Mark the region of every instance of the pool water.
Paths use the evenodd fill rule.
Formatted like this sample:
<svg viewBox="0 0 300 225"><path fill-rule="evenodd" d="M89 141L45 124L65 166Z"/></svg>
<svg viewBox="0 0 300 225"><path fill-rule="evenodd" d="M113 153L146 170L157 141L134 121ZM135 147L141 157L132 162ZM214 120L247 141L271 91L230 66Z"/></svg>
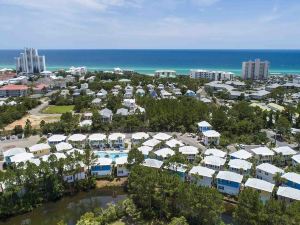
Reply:
<svg viewBox="0 0 300 225"><path fill-rule="evenodd" d="M115 159L121 157L126 157L128 156L128 152L122 151L99 151L95 154L99 157L102 158L109 158L113 160L114 163L115 161Z"/></svg>

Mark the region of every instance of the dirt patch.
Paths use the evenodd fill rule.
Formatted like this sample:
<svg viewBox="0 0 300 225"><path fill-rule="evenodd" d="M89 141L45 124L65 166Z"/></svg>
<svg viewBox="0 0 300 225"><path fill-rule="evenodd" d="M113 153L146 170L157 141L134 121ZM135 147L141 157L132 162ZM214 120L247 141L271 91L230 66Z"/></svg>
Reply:
<svg viewBox="0 0 300 225"><path fill-rule="evenodd" d="M51 116L47 115L32 115L28 114L19 120L15 121L14 122L10 124L5 127L5 130L13 130L16 125L20 125L24 128L25 125L28 118L30 120L33 128L38 129L40 128L40 122L43 120L47 123L59 121L60 117L60 116L55 115Z"/></svg>
<svg viewBox="0 0 300 225"><path fill-rule="evenodd" d="M104 180L97 180L96 183L96 188L114 187L118 187L125 186L126 183L128 179L127 177L123 178L116 178L112 181Z"/></svg>

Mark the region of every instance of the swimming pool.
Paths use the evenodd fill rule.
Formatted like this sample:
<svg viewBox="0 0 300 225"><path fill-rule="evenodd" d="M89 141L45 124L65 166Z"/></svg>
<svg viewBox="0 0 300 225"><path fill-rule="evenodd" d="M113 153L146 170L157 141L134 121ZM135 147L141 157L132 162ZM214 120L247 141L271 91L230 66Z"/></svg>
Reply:
<svg viewBox="0 0 300 225"><path fill-rule="evenodd" d="M109 158L113 160L114 163L115 161L115 159L120 157L124 157L128 156L128 151L97 151L96 154L99 158Z"/></svg>

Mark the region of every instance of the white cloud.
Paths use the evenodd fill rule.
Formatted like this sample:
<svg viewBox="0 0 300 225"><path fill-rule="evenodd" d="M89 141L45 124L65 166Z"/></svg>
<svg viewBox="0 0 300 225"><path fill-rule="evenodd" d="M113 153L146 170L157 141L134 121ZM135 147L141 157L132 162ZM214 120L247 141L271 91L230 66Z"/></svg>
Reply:
<svg viewBox="0 0 300 225"><path fill-rule="evenodd" d="M210 6L218 2L220 0L191 0L191 2L199 6Z"/></svg>
<svg viewBox="0 0 300 225"><path fill-rule="evenodd" d="M137 5L139 1L137 0L0 0L0 5L10 5L22 7L31 9L44 10L48 11L51 10L66 11L79 10L77 9L86 10L84 9L103 11L109 8L110 7L133 6Z"/></svg>

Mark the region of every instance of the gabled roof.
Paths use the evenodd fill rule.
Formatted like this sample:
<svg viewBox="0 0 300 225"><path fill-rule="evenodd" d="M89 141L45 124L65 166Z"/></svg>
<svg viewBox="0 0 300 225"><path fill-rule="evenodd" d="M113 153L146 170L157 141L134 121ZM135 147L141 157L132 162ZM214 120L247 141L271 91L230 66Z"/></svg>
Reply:
<svg viewBox="0 0 300 225"><path fill-rule="evenodd" d="M161 144L161 141L154 138L153 138L149 140L148 140L143 143L144 146L148 146L153 147L159 144L160 142Z"/></svg>
<svg viewBox="0 0 300 225"><path fill-rule="evenodd" d="M169 156L171 156L175 154L175 152L169 148L163 148L161 149L160 149L154 152L156 155L161 157L165 158Z"/></svg>
<svg viewBox="0 0 300 225"><path fill-rule="evenodd" d="M48 161L50 156L53 155L55 155L58 161L60 159L65 159L66 157L66 155L62 153L56 152L57 153L53 153L51 154L42 156L41 159L44 161Z"/></svg>
<svg viewBox="0 0 300 225"><path fill-rule="evenodd" d="M285 171L271 164L267 163L263 163L259 165L255 168L266 172L267 172L271 174L281 173L282 175L284 172Z"/></svg>
<svg viewBox="0 0 300 225"><path fill-rule="evenodd" d="M204 136L209 137L220 137L220 133L214 130L207 130L209 131L204 131L203 134Z"/></svg>
<svg viewBox="0 0 300 225"><path fill-rule="evenodd" d="M185 155L195 155L199 153L199 152L198 148L197 148L193 146L183 146L179 148L179 152Z"/></svg>
<svg viewBox="0 0 300 225"><path fill-rule="evenodd" d="M97 165L111 165L112 163L112 159L108 158L98 158L96 164Z"/></svg>
<svg viewBox="0 0 300 225"><path fill-rule="evenodd" d="M145 159L144 163L143 161L143 166L154 168L157 168L158 169L162 167L163 163L164 162L154 159Z"/></svg>
<svg viewBox="0 0 300 225"><path fill-rule="evenodd" d="M11 157L10 159L12 160L10 161L16 163L28 161L29 159L34 158L34 155L31 153L30 153L24 152L26 153L21 153Z"/></svg>
<svg viewBox="0 0 300 225"><path fill-rule="evenodd" d="M173 171L184 173L187 171L187 165L178 163L172 163L171 165L167 166L164 167L167 169Z"/></svg>
<svg viewBox="0 0 300 225"><path fill-rule="evenodd" d="M227 153L223 151L218 149L213 148L211 149L207 149L204 153L205 156L207 156L211 155L216 156L222 158L226 157L226 155Z"/></svg>
<svg viewBox="0 0 300 225"><path fill-rule="evenodd" d="M47 149L51 149L50 145L49 144L41 143L39 144L34 145L30 147L29 146L29 151L32 152L34 152Z"/></svg>
<svg viewBox="0 0 300 225"><path fill-rule="evenodd" d="M219 171L219 172L216 177L218 179L220 179L234 182L239 183L241 183L243 178L243 176L239 174L233 172L227 171Z"/></svg>
<svg viewBox="0 0 300 225"><path fill-rule="evenodd" d="M73 148L71 144L65 142L61 142L57 144L56 143L55 147L58 152L63 151L71 150Z"/></svg>
<svg viewBox="0 0 300 225"><path fill-rule="evenodd" d="M213 126L206 121L202 121L198 123L198 127L211 127Z"/></svg>
<svg viewBox="0 0 300 225"><path fill-rule="evenodd" d="M219 166L223 166L225 164L226 160L222 158L215 156L206 156L203 161L204 161L205 164Z"/></svg>
<svg viewBox="0 0 300 225"><path fill-rule="evenodd" d="M68 139L68 141L75 141L73 142L80 141L84 141L85 140L87 136L82 134L75 134L71 135Z"/></svg>
<svg viewBox="0 0 300 225"><path fill-rule="evenodd" d="M123 165L128 163L128 157L126 156L122 157L119 157L115 159L115 164L118 165Z"/></svg>
<svg viewBox="0 0 300 225"><path fill-rule="evenodd" d="M48 138L48 142L60 142L65 141L67 137L65 135L61 135L57 134L56 135L52 135L52 136Z"/></svg>
<svg viewBox="0 0 300 225"><path fill-rule="evenodd" d="M148 155L151 150L152 152L153 148L154 147L146 146L140 146L142 147L138 147L138 150L142 152L143 155Z"/></svg>
<svg viewBox="0 0 300 225"><path fill-rule="evenodd" d="M189 172L189 174L196 174L202 176L208 177L212 177L215 172L216 171L209 168L200 166L194 166Z"/></svg>
<svg viewBox="0 0 300 225"><path fill-rule="evenodd" d="M132 135L132 139L136 140L140 140L145 139L145 140L149 138L150 137L149 134L148 134L144 132L136 132L138 133L133 133Z"/></svg>
<svg viewBox="0 0 300 225"><path fill-rule="evenodd" d="M242 159L243 159L245 160L250 158L254 155L253 154L245 150L241 150L234 152L229 155L233 157L235 158Z"/></svg>
<svg viewBox="0 0 300 225"><path fill-rule="evenodd" d="M164 141L169 140L172 136L169 135L165 133L158 133L152 137L158 140Z"/></svg>
<svg viewBox="0 0 300 225"><path fill-rule="evenodd" d="M293 188L289 187L285 187L281 186L278 188L277 195L277 196L281 196L287 198L300 201L300 190Z"/></svg>
<svg viewBox="0 0 300 225"><path fill-rule="evenodd" d="M128 109L124 108L121 108L117 110L116 114L119 115L124 116L128 116L129 112Z"/></svg>
<svg viewBox="0 0 300 225"><path fill-rule="evenodd" d="M273 189L275 185L266 181L255 178L250 178L246 181L245 186L246 187L250 187L255 189L262 190L267 192L272 193Z"/></svg>
<svg viewBox="0 0 300 225"><path fill-rule="evenodd" d="M280 153L284 156L290 155L294 155L298 153L297 152L288 146L284 146L276 148L272 149L278 154L280 154Z"/></svg>
<svg viewBox="0 0 300 225"><path fill-rule="evenodd" d="M237 169L242 169L246 171L251 169L252 165L253 164L245 160L237 159L231 159L228 164L229 166L229 167Z"/></svg>
<svg viewBox="0 0 300 225"><path fill-rule="evenodd" d="M252 152L257 155L268 156L273 156L274 154L273 150L272 152L268 147L260 147L252 149L251 150Z"/></svg>
<svg viewBox="0 0 300 225"><path fill-rule="evenodd" d="M94 133L96 134L91 134L88 138L89 141L101 141L106 140L106 135L104 134L98 133Z"/></svg>
<svg viewBox="0 0 300 225"><path fill-rule="evenodd" d="M179 141L176 139L171 139L167 141L166 144L168 146L171 148L177 147L177 144L180 148L181 147L185 145L180 141Z"/></svg>
<svg viewBox="0 0 300 225"><path fill-rule="evenodd" d="M300 174L292 172L287 172L289 173L284 173L286 174L282 175L282 178L286 178L284 179L291 181L295 183L300 184Z"/></svg>
<svg viewBox="0 0 300 225"><path fill-rule="evenodd" d="M102 117L106 117L110 118L112 115L113 117L113 115L112 111L106 108L101 110L99 111L101 112L99 112Z"/></svg>
<svg viewBox="0 0 300 225"><path fill-rule="evenodd" d="M292 158L295 162L300 163L300 154L298 155L294 155Z"/></svg>
<svg viewBox="0 0 300 225"><path fill-rule="evenodd" d="M16 155L21 153L25 153L26 152L25 148L12 148L8 150L3 152L3 156L6 157L8 157Z"/></svg>
<svg viewBox="0 0 300 225"><path fill-rule="evenodd" d="M124 138L125 140L125 134L119 133L113 133L108 136L108 140L114 141L115 139L115 141L119 139L119 138L123 140Z"/></svg>

